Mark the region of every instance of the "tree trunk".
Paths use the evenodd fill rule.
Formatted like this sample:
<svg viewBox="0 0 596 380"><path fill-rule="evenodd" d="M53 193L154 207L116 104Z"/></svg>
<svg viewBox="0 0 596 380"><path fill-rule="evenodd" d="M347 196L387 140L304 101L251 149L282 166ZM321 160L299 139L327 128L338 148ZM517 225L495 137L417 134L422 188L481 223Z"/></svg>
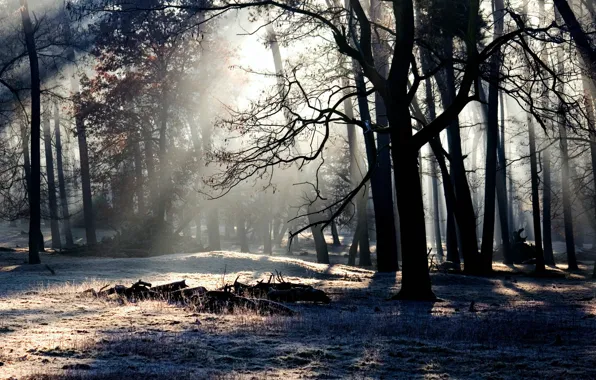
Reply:
<svg viewBox="0 0 596 380"><path fill-rule="evenodd" d="M81 179L83 198L83 208L85 224L87 244L92 245L97 243L95 224L95 218L93 212L92 197L90 173L88 151L85 128L83 119L80 115L76 115L76 126L79 149L80 157Z"/></svg>
<svg viewBox="0 0 596 380"><path fill-rule="evenodd" d="M430 143L441 172L447 212L447 221L446 229L447 237L446 241L447 251L447 261L451 262L455 270L460 270L460 257L458 249L456 222L456 214L459 219L460 215L456 208L456 196L454 191L453 180L449 174L445 159L439 138L435 138Z"/></svg>
<svg viewBox="0 0 596 380"><path fill-rule="evenodd" d="M543 222L543 228L544 254L545 264L552 266L555 265L552 243L551 212L551 175L550 152L548 148L542 152L543 162Z"/></svg>
<svg viewBox="0 0 596 380"><path fill-rule="evenodd" d="M48 186L48 195L50 216L51 234L51 240L52 238L51 247L54 249L59 249L62 247L61 240L58 216L58 210L56 194L53 159L50 124L51 111L49 106L47 106L44 113L43 131L44 135L44 141L46 164L46 174Z"/></svg>
<svg viewBox="0 0 596 380"><path fill-rule="evenodd" d="M20 0L21 7L20 10L23 28L30 66L31 86L31 174L28 191L29 197L30 218L29 231L29 264L36 264L40 263L39 249L41 230L40 203L40 189L41 185L40 178L40 113L40 79L38 58L36 48L34 30L29 14L27 0Z"/></svg>
<svg viewBox="0 0 596 380"><path fill-rule="evenodd" d="M243 252L249 252L248 239L247 241L246 230L246 219L243 210L240 210L239 213L237 224L238 229L237 236L240 246L240 251Z"/></svg>
<svg viewBox="0 0 596 380"><path fill-rule="evenodd" d="M497 161L497 152L499 137L499 92L498 88L499 74L501 63L501 54L500 49L491 57L490 70L489 97L488 102L487 139L485 194L485 202L480 264L482 272L490 272L492 268L493 240L495 217L496 177ZM504 4L502 0L494 0L494 34L493 39L500 37L503 31Z"/></svg>
<svg viewBox="0 0 596 380"><path fill-rule="evenodd" d="M25 177L25 186L28 194L30 186L31 180L31 166L29 150L29 133L27 130L27 126L24 121L20 121L21 143L21 148L23 156L23 162Z"/></svg>
<svg viewBox="0 0 596 380"><path fill-rule="evenodd" d="M377 134L378 150L373 134L364 132L369 167L374 163L375 170L371 179L371 187L375 217L375 224L377 240L377 271L382 272L393 272L399 270L398 257L398 242L396 231L392 189L391 169L390 138L388 134ZM387 78L387 72L389 55L380 40L384 36L383 31L379 31L373 35L373 44L372 48L376 69L383 78ZM378 92L375 92L375 116L377 125L385 127L389 125L384 101ZM370 16L373 22L383 19L383 8L379 0L370 0ZM359 103L367 106L365 117L362 116L362 107L360 111L362 120L370 120L370 113L368 109L368 103L360 100L360 94ZM365 83L361 74L357 85L361 94L363 88L365 91Z"/></svg>
<svg viewBox="0 0 596 380"><path fill-rule="evenodd" d="M490 272L492 268L493 240L495 216L496 178L497 150L499 129L498 120L498 108L499 104L498 93L498 72L500 63L498 55L492 56L491 67L491 81L489 89L487 132L487 144L485 176L484 216L482 237L481 254L482 258L478 269L482 272Z"/></svg>
<svg viewBox="0 0 596 380"><path fill-rule="evenodd" d="M433 218L434 231L435 249L437 255L442 258L444 256L441 237L441 233L439 215L439 203L437 169L437 161L436 157L430 162L431 170L431 183ZM426 101L428 109L428 114L429 120L434 120L436 116L435 102L430 78L426 78L425 83L425 89ZM423 72L428 72L429 68L429 58L427 53L422 53L421 56ZM451 181L447 183L450 185Z"/></svg>
<svg viewBox="0 0 596 380"><path fill-rule="evenodd" d="M571 201L570 187L569 164L566 129L563 120L560 120L559 132L560 132L561 165L561 178L564 220L564 225L566 244L568 263L568 269L573 270L579 269L578 268L575 251L575 242L573 228L573 219Z"/></svg>
<svg viewBox="0 0 596 380"><path fill-rule="evenodd" d="M209 250L213 251L217 251L221 250L220 234L219 227L219 211L217 207L212 207L207 214L207 228L208 238Z"/></svg>
<svg viewBox="0 0 596 380"><path fill-rule="evenodd" d="M539 190L538 185L539 181L538 174L536 150L536 139L535 135L534 124L531 119L531 117L528 113L529 146L530 150L531 182L532 192L532 208L536 256L536 272L545 272L545 267L544 256L542 248L542 239L540 217Z"/></svg>
<svg viewBox="0 0 596 380"><path fill-rule="evenodd" d="M317 263L329 264L329 257L327 245L320 225L316 224L311 226L311 230L315 244L315 247L317 255ZM318 208L317 206L318 202L315 202L308 206L308 218L310 225L322 221L322 213L318 212Z"/></svg>
<svg viewBox="0 0 596 380"><path fill-rule="evenodd" d="M65 235L66 247L70 247L74 245L73 237L70 222L70 218L68 206L68 197L64 175L63 164L63 154L61 138L59 107L57 102L54 103L55 127L56 158L60 198L62 217L63 230Z"/></svg>
<svg viewBox="0 0 596 380"><path fill-rule="evenodd" d="M355 198L356 202L356 218L357 224L355 236L356 238L352 247L357 242L360 246L360 263L365 263L365 265L371 265L370 260L370 253L368 241L367 215L366 188L365 185L358 193ZM348 122L347 130L350 160L349 167L350 179L352 188L356 188L363 179L362 170L362 165L358 165L358 152L355 128L354 124ZM346 114L350 120L354 118L352 103L349 98L343 101L345 115ZM350 253L348 265L355 265L355 259ZM344 77L342 84L344 88L348 88L348 80ZM350 251L354 250L350 247Z"/></svg>
<svg viewBox="0 0 596 380"><path fill-rule="evenodd" d="M272 250L271 227L271 220L268 214L263 216L262 224L263 234L264 254L267 254L271 255L273 254Z"/></svg>
<svg viewBox="0 0 596 380"><path fill-rule="evenodd" d="M337 226L335 220L332 220L331 223L331 227L333 242L333 246L341 246L341 243L339 237Z"/></svg>
<svg viewBox="0 0 596 380"><path fill-rule="evenodd" d="M142 163L141 153L138 139L132 143L134 159L135 181L135 189L137 201L137 209L138 215L142 217L146 216L146 212L144 190L144 183Z"/></svg>
<svg viewBox="0 0 596 380"><path fill-rule="evenodd" d="M512 257L510 231L508 212L507 191L506 184L507 178L507 174L505 150L505 132L504 128L505 124L505 115L504 110L505 106L503 94L504 93L500 92L500 105L501 125L500 142L498 148L497 155L498 165L496 183L496 189L498 205L498 213L499 215L503 255L505 264L512 264L513 260Z"/></svg>
<svg viewBox="0 0 596 380"><path fill-rule="evenodd" d="M155 164L153 135L149 125L144 125L142 131L144 143L144 148L145 162L147 170L147 180L149 192L148 195L148 202L147 202L150 211L154 214L155 212L154 204L158 195L157 185Z"/></svg>
<svg viewBox="0 0 596 380"><path fill-rule="evenodd" d="M564 225L568 264L568 270L577 270L578 268L575 251L575 243L573 231L573 220L571 203L568 149L567 134L564 115L559 115L558 119L560 139L561 161L561 176L562 196L564 220ZM563 52L559 46L557 49L557 67L558 73L564 73L564 68L563 64L564 56ZM564 21L568 22L569 14L563 5L567 5L566 1L556 0L555 4L557 8L562 7L567 17ZM563 83L559 82L558 90L562 92L563 88ZM560 20L559 12L555 12L555 19ZM592 61L589 63L596 63L596 61ZM572 34L575 40L576 36Z"/></svg>
<svg viewBox="0 0 596 380"><path fill-rule="evenodd" d="M442 244L440 221L439 201L437 171L437 166L436 159L433 159L431 163L431 177L432 199L433 217L435 248L436 252L438 256L443 257L444 255Z"/></svg>
<svg viewBox="0 0 596 380"><path fill-rule="evenodd" d="M476 271L474 261L477 261L478 251L475 215L470 192L465 172L459 127L459 121L455 118L448 127L447 132L452 176L454 185L457 205L456 206L460 212L461 216L456 220L459 232L458 236L458 240L461 245L460 249L464 259L464 270L473 272ZM455 98L455 77L453 64L450 60L445 66L443 82L439 87L444 108L449 107ZM444 44L444 53L446 57L453 57L453 41L447 38Z"/></svg>
<svg viewBox="0 0 596 380"><path fill-rule="evenodd" d="M95 217L93 211L90 172L88 149L85 126L84 125L84 116L80 110L76 110L75 119L76 131L79 149L79 159L81 174L81 180L83 200L83 209L87 244L92 245L97 243L95 224ZM74 71L71 80L71 91L74 96L79 93L79 82Z"/></svg>
<svg viewBox="0 0 596 380"><path fill-rule="evenodd" d="M157 206L156 219L157 223L165 227L163 223L166 213L166 209L170 198L171 186L171 179L168 162L167 151L167 132L169 109L169 97L165 89L164 92L162 102L160 115L159 142L159 158L160 172L158 189L159 187L159 198L157 201Z"/></svg>
<svg viewBox="0 0 596 380"><path fill-rule="evenodd" d="M583 30L575 15L566 0L553 0L556 7L556 18L559 19L562 17L582 57L589 68L591 74L593 74L596 67L596 52L593 48L586 34ZM594 83L594 78L592 78L592 83Z"/></svg>

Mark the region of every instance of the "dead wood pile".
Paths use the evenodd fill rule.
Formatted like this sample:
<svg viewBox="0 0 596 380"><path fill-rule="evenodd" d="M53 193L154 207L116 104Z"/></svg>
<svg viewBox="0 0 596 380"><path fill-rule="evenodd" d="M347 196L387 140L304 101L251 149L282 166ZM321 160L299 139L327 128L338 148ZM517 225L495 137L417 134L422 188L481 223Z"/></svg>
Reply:
<svg viewBox="0 0 596 380"><path fill-rule="evenodd" d="M204 287L197 287L189 288L185 280L154 286L150 283L140 280L128 287L121 285L110 287L106 286L97 291L89 289L82 293L101 298L111 298L133 302L144 300L161 300L190 307L199 312L222 313L233 313L239 310L250 310L262 315L281 315L292 316L296 312L280 302L302 302L329 303L330 299L325 292L303 284L286 282L279 272L276 276L271 275L268 282L260 281L253 285L242 284L236 279L233 285L227 284L217 290L209 290Z"/></svg>

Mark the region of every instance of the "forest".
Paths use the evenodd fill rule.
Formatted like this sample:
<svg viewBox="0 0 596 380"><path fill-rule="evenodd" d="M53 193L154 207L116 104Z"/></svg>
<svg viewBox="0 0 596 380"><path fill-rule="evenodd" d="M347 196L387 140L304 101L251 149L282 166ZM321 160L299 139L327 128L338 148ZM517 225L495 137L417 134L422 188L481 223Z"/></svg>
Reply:
<svg viewBox="0 0 596 380"><path fill-rule="evenodd" d="M592 0L43 0L0 0L0 227L0 379L411 379L596 379L596 4Z"/></svg>

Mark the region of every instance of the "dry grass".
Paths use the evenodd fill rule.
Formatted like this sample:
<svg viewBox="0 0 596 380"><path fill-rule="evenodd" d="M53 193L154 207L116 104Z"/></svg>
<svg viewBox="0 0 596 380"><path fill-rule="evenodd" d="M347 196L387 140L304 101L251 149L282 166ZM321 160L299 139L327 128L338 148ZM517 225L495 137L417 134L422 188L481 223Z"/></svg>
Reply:
<svg viewBox="0 0 596 380"><path fill-rule="evenodd" d="M125 259L103 260L67 258L56 256L42 258L56 270L56 277L40 268L6 265L0 274L0 378L39 379L283 379L304 378L338 379L399 378L485 378L508 379L533 378L596 378L595 340L596 336L596 305L593 282L586 280L588 269L561 279L538 279L515 275L515 268L499 267L505 273L492 279L433 273L434 290L445 301L433 304L385 301L397 289L400 277L341 265L325 266L291 258L220 252L192 255L176 255L146 259ZM287 278L314 284L328 291L334 302L330 305L294 305L300 314L294 317L262 317L246 311L228 315L201 314L162 302L119 303L80 296L81 291L91 287L97 289L108 283L129 283L140 278L158 283L186 278L191 286L202 284L212 289L221 281L224 267L230 282L238 275L249 281L264 277L273 270L281 270ZM475 301L474 313L469 311L470 301Z"/></svg>

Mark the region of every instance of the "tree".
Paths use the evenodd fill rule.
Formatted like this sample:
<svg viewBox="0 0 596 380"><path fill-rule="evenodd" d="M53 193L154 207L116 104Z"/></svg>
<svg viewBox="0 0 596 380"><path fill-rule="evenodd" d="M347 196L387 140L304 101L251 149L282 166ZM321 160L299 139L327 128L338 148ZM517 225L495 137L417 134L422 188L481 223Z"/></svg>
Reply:
<svg viewBox="0 0 596 380"><path fill-rule="evenodd" d="M54 172L53 155L50 125L50 118L51 114L50 107L49 104L44 111L44 117L43 128L46 164L46 174L48 186L48 195L50 216L51 234L52 241L51 245L53 249L58 249L62 247L60 233L56 192Z"/></svg>
<svg viewBox="0 0 596 380"><path fill-rule="evenodd" d="M30 18L27 0L20 0L21 7L20 10L25 39L29 60L31 83L31 131L30 135L31 141L31 175L28 188L30 213L29 238L29 264L36 264L40 263L39 250L44 247L40 245L41 226L40 203L41 176L40 167L40 142L41 136L40 132L41 112L40 72L35 40L34 28Z"/></svg>
<svg viewBox="0 0 596 380"><path fill-rule="evenodd" d="M62 213L61 217L63 224L63 230L65 235L66 247L70 247L74 245L72 232L70 224L70 215L68 205L68 197L64 173L63 162L63 154L60 125L60 116L58 103L54 102L54 127L56 151L56 159L58 179L60 201Z"/></svg>

